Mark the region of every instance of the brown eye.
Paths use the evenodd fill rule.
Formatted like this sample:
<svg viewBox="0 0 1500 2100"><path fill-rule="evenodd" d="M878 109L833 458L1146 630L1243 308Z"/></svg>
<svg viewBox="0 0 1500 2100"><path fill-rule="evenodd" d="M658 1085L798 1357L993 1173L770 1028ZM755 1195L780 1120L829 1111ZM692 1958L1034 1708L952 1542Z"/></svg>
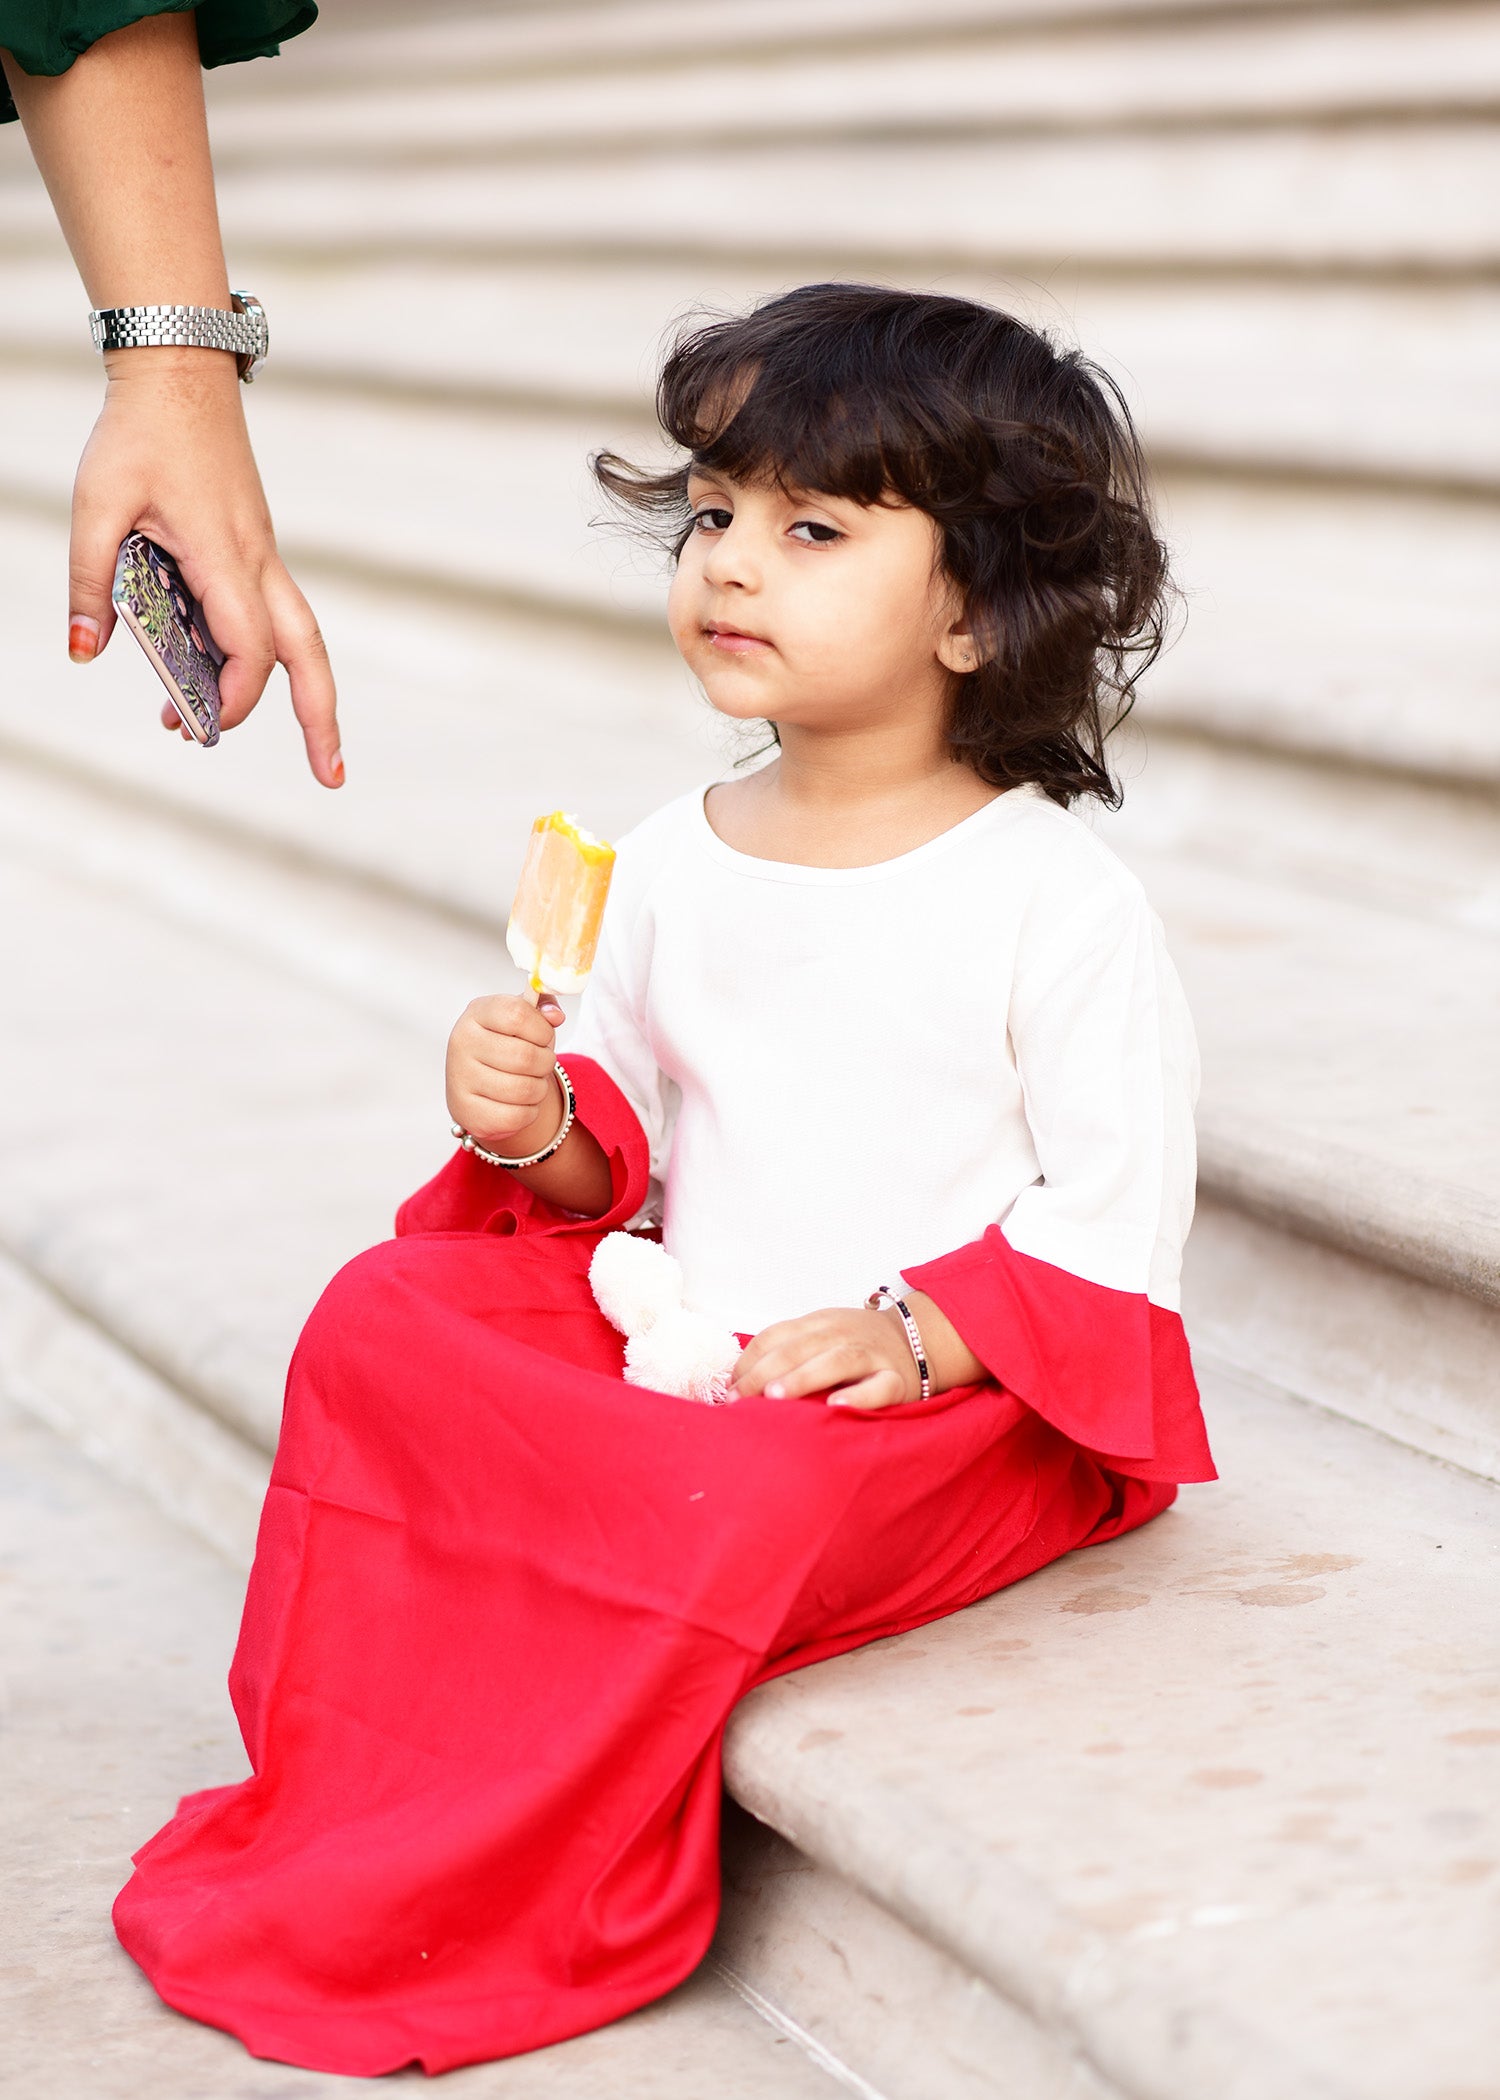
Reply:
<svg viewBox="0 0 1500 2100"><path fill-rule="evenodd" d="M732 520L733 513L723 507L713 506L705 506L693 513L692 524L694 531L726 531Z"/></svg>
<svg viewBox="0 0 1500 2100"><path fill-rule="evenodd" d="M792 536L806 535L801 543L821 545L828 544L840 539L845 536L835 528L817 521L803 520L797 522L791 529Z"/></svg>

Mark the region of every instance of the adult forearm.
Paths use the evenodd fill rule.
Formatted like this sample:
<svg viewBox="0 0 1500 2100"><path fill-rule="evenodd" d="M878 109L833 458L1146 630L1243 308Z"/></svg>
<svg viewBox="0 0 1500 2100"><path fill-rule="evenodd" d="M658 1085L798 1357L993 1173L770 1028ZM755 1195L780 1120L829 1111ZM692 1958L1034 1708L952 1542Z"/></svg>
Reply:
<svg viewBox="0 0 1500 2100"><path fill-rule="evenodd" d="M191 13L150 17L107 34L57 77L29 77L7 56L6 71L32 151L91 302L96 307L138 304L196 304L227 307L229 291L215 197L195 25Z"/></svg>

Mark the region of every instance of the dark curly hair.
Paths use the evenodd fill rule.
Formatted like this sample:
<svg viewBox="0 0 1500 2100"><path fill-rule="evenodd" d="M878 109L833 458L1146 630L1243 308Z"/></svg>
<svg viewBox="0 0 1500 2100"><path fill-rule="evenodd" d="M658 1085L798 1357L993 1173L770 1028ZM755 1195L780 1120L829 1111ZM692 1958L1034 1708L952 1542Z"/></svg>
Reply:
<svg viewBox="0 0 1500 2100"><path fill-rule="evenodd" d="M1056 349L1042 334L1005 312L961 298L847 283L802 286L741 316L684 326L664 363L656 398L661 426L690 459L656 474L605 451L591 462L605 492L677 555L691 529L686 484L693 463L750 484L769 482L870 505L895 499L925 510L940 528L943 566L964 598L981 663L955 680L948 734L953 753L996 787L1035 781L1060 805L1090 795L1116 807L1121 797L1106 760L1105 739L1129 709L1136 680L1162 649L1169 589L1165 552L1154 530L1141 447L1118 386L1077 351Z"/></svg>

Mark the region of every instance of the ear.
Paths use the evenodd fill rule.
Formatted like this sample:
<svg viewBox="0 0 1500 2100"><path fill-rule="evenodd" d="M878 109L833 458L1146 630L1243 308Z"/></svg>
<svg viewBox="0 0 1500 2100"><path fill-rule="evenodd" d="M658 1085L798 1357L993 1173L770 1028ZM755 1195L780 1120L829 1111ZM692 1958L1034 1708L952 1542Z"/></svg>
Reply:
<svg viewBox="0 0 1500 2100"><path fill-rule="evenodd" d="M939 635L936 652L939 660L948 671L960 675L968 675L979 667L981 656L966 610L960 608Z"/></svg>

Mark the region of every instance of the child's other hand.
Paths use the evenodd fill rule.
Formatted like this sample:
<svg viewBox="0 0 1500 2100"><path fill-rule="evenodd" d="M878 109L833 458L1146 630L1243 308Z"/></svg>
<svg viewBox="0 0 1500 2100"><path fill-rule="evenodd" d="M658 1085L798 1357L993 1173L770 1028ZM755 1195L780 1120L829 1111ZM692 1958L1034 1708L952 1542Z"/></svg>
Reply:
<svg viewBox="0 0 1500 2100"><path fill-rule="evenodd" d="M769 1326L753 1338L734 1367L732 1391L735 1398L761 1394L774 1399L799 1397L830 1387L829 1404L864 1409L878 1409L919 1399L921 1387L915 1360L903 1326L889 1312L830 1308Z"/></svg>
<svg viewBox="0 0 1500 2100"><path fill-rule="evenodd" d="M553 1075L555 1032L565 1015L552 994L543 991L537 1006L521 995L491 995L472 1001L456 1024L449 1038L446 1065L446 1099L451 1118L483 1145L516 1156L542 1148L555 1133L562 1115L561 1091Z"/></svg>

